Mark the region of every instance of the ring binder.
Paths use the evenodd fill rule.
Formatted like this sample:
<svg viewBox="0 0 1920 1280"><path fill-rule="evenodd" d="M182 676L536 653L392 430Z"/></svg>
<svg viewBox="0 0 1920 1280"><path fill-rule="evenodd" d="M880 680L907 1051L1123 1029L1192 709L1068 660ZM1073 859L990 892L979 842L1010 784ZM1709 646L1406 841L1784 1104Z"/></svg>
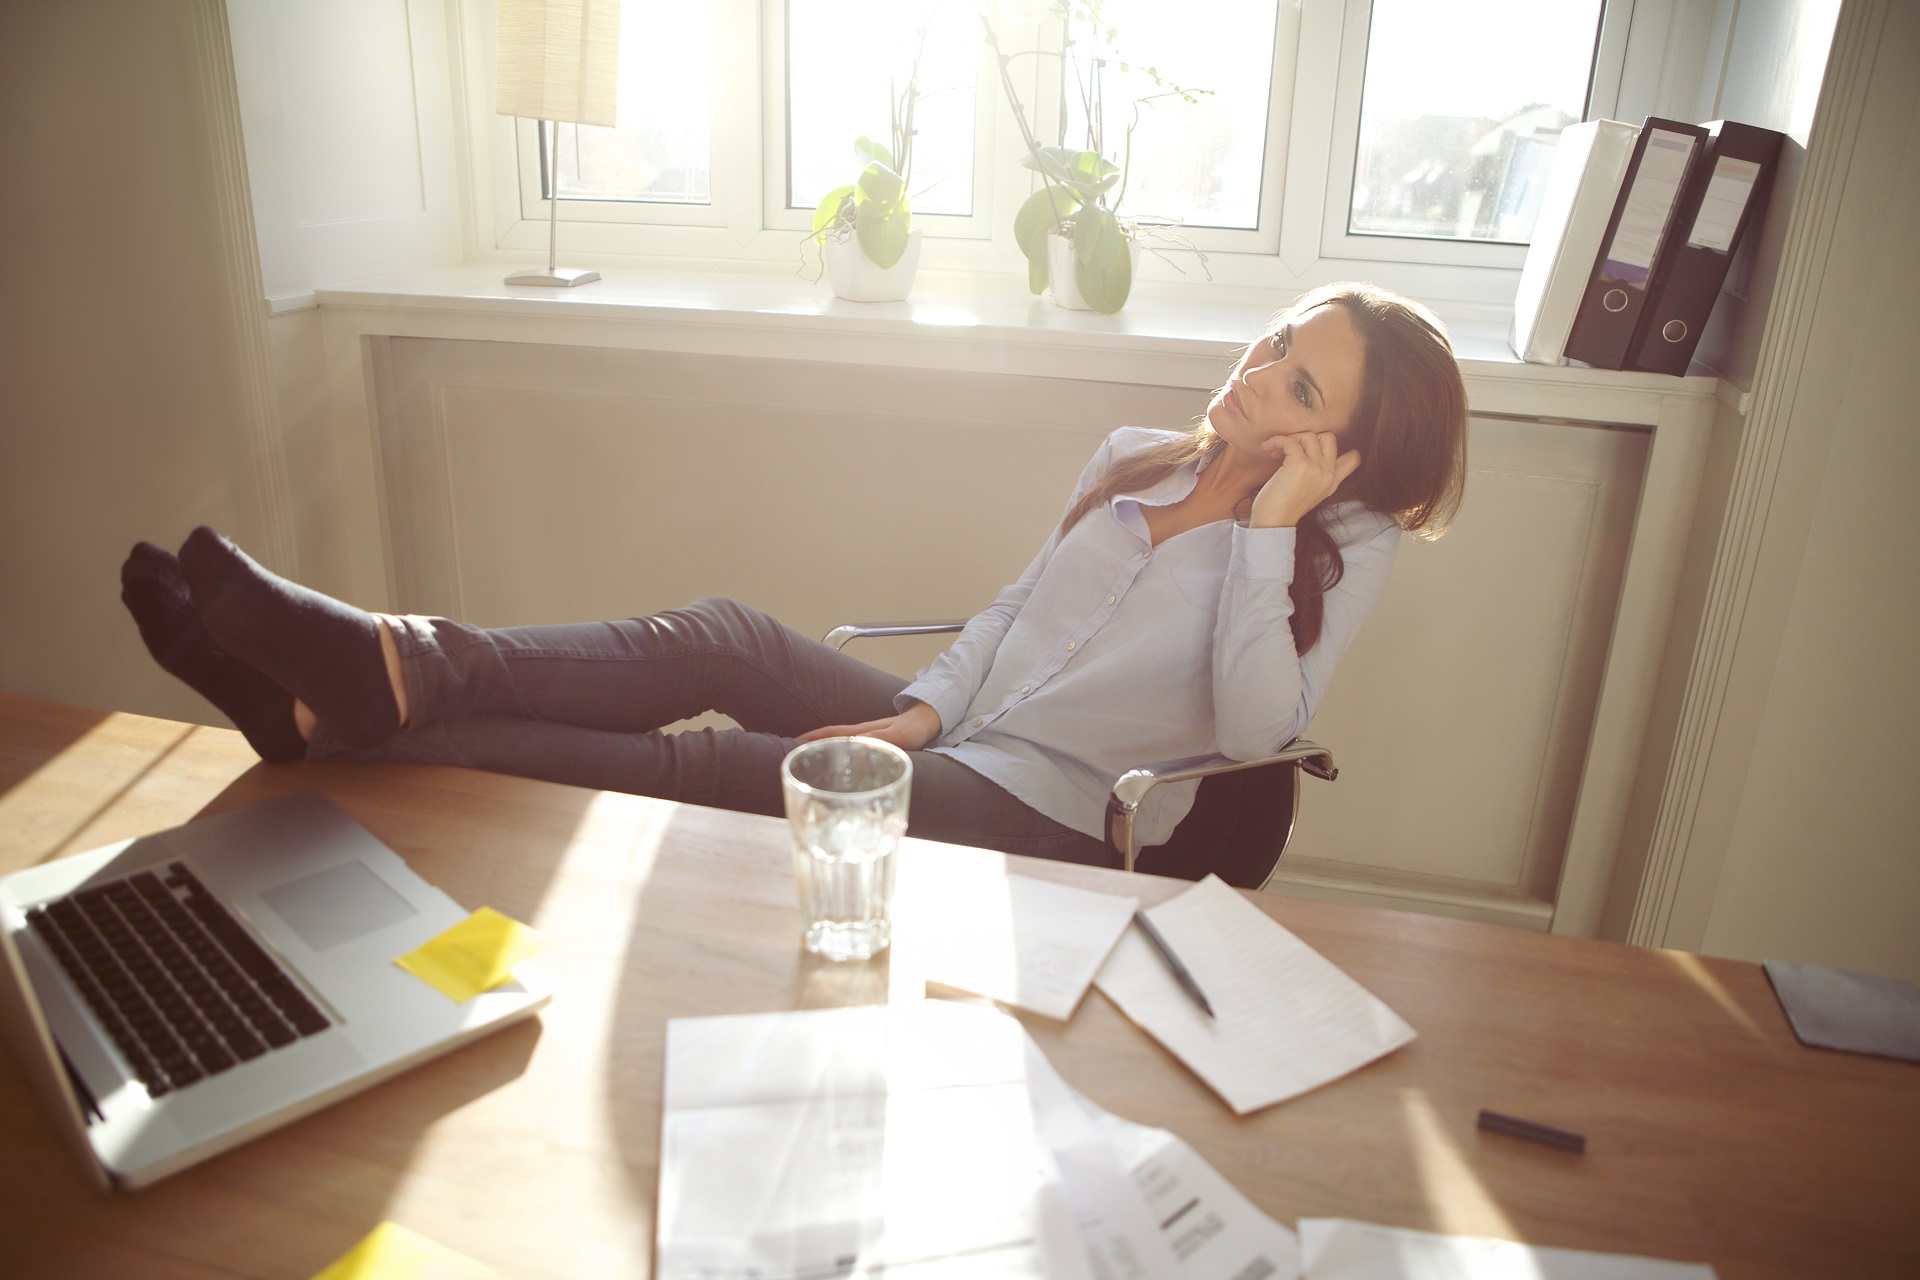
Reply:
<svg viewBox="0 0 1920 1280"><path fill-rule="evenodd" d="M1561 132L1516 292L1509 344L1523 361L1542 364L1562 364L1567 339L1604 236L1638 133L1637 126L1614 120L1598 119L1570 125Z"/></svg>
<svg viewBox="0 0 1920 1280"><path fill-rule="evenodd" d="M1785 141L1783 133L1730 121L1714 121L1706 125L1707 140L1669 232L1675 244L1664 254L1651 281L1641 323L1630 343L1626 368L1678 375L1685 374L1737 250L1760 220Z"/></svg>
<svg viewBox="0 0 1920 1280"><path fill-rule="evenodd" d="M1625 369L1630 348L1645 310L1648 286L1667 247L1669 227L1706 132L1703 127L1649 116L1642 125L1585 291L1566 344L1565 356L1597 368Z"/></svg>

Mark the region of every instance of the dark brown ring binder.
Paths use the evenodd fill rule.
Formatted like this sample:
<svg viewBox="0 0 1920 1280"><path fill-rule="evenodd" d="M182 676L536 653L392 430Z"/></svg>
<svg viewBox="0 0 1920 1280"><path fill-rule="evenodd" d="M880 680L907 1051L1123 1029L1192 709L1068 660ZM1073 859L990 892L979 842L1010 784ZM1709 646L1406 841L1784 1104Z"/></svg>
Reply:
<svg viewBox="0 0 1920 1280"><path fill-rule="evenodd" d="M1640 327L1650 282L1669 246L1676 207L1685 192L1706 135L1704 127L1648 116L1640 131L1566 345L1565 356L1597 368L1625 369L1630 347Z"/></svg>

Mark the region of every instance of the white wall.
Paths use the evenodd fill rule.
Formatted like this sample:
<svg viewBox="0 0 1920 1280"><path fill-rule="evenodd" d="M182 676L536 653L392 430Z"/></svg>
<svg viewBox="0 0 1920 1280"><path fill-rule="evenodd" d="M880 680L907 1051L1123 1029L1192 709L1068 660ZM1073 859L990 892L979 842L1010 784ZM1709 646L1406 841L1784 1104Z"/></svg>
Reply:
<svg viewBox="0 0 1920 1280"><path fill-rule="evenodd" d="M223 200L223 165L232 161L208 97L208 58L224 56L224 42L204 5L64 0L58 4L1 4L0 161L9 177L0 206L0 238L9 262L0 318L0 580L7 624L0 634L0 689L100 707L212 719L211 709L153 666L118 600L118 567L134 539L175 545L196 522L212 522L257 545L264 532L244 313L238 311L233 248L245 233L245 208Z"/></svg>
<svg viewBox="0 0 1920 1280"><path fill-rule="evenodd" d="M461 4L435 0L225 0L264 294L275 310L268 323L277 444L291 475L301 478L280 514L302 580L345 595L365 579L380 538L373 502L351 492L362 474L354 465L364 450L341 438L328 410L323 330L310 306L314 286L462 260L468 239L461 163L468 152L455 107L460 98Z"/></svg>
<svg viewBox="0 0 1920 1280"><path fill-rule="evenodd" d="M1724 67L1714 101L1702 119L1728 119L1783 132L1787 139L1758 235L1748 239L1735 259L1694 357L1744 388L1753 384L1760 340L1778 276L1791 211L1798 187L1841 0L1741 0L1735 5L1726 44Z"/></svg>
<svg viewBox="0 0 1920 1280"><path fill-rule="evenodd" d="M1914 637L1920 633L1920 436L1913 419L1920 392L1911 316L1920 263L1913 236L1877 234L1909 223L1920 203L1920 97L1910 82L1920 59L1920 20L1909 5L1893 5L1872 69L1863 123L1847 174L1839 229L1817 305L1824 321L1819 360L1803 376L1794 426L1814 439L1789 455L1789 482L1808 489L1806 538L1772 559L1788 583L1784 619L1703 941L1708 952L1753 959L1784 956L1920 979L1920 789L1912 780L1920 752L1920 671Z"/></svg>
<svg viewBox="0 0 1920 1280"><path fill-rule="evenodd" d="M1912 366L1910 300L1920 281L1920 253L1899 233L1920 198L1920 90L1910 73L1920 62L1920 10L1885 0L1848 0L1835 22L1789 225L1780 229L1766 321L1755 341L1751 404L1721 413L1678 613L1696 620L1671 645L1661 687L1667 736L1639 779L1606 925L1614 937L1743 957L1809 960L1920 979L1920 871L1913 856L1920 815L1910 777L1920 711L1911 637L1920 618L1920 528L1911 493L1918 460L1910 413L1920 382ZM1805 54L1793 34L1807 29L1773 5L1754 8L1777 41L1750 74L1788 79Z"/></svg>
<svg viewBox="0 0 1920 1280"><path fill-rule="evenodd" d="M452 18L458 20L459 5L426 0L226 0L265 294L282 304L311 293L315 283L458 260L464 255L458 162L466 147L456 131Z"/></svg>

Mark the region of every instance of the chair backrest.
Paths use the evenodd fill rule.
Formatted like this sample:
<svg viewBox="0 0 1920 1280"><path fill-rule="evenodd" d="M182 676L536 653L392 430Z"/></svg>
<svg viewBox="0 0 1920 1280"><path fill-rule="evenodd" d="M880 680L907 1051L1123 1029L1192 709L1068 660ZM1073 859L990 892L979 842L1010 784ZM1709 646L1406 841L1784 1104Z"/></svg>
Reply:
<svg viewBox="0 0 1920 1280"><path fill-rule="evenodd" d="M1137 871L1197 881L1211 872L1235 887L1261 889L1282 857L1294 824L1300 788L1298 765L1288 762L1215 775L1201 781L1194 806L1165 844L1142 848L1136 862Z"/></svg>

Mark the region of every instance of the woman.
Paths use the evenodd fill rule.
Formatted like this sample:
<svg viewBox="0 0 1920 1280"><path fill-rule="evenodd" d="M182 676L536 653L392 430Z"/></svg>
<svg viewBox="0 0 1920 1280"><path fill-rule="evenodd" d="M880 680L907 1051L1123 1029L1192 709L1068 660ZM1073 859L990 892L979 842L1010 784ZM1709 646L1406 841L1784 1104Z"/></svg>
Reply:
<svg viewBox="0 0 1920 1280"><path fill-rule="evenodd" d="M911 834L1037 856L1117 865L1103 834L1105 797L1120 772L1141 762L1216 751L1241 759L1270 754L1304 731L1340 657L1381 594L1402 532L1437 537L1462 496L1465 459L1466 395L1447 338L1425 309L1369 286L1333 285L1310 291L1249 347L1190 432L1120 428L1085 467L1061 522L1022 576L969 623L951 647L911 683L838 653L735 601L711 599L655 616L602 623L486 630L435 617L373 615L274 576L210 529L195 529L176 558L143 542L123 567L123 595L156 659L229 714L264 758L448 763L773 815L782 811L778 763L796 743L855 732L882 738L914 753ZM1195 784L1159 788L1137 819L1142 844L1162 843L1190 806ZM741 729L662 734L658 727L711 709L730 715Z"/></svg>

